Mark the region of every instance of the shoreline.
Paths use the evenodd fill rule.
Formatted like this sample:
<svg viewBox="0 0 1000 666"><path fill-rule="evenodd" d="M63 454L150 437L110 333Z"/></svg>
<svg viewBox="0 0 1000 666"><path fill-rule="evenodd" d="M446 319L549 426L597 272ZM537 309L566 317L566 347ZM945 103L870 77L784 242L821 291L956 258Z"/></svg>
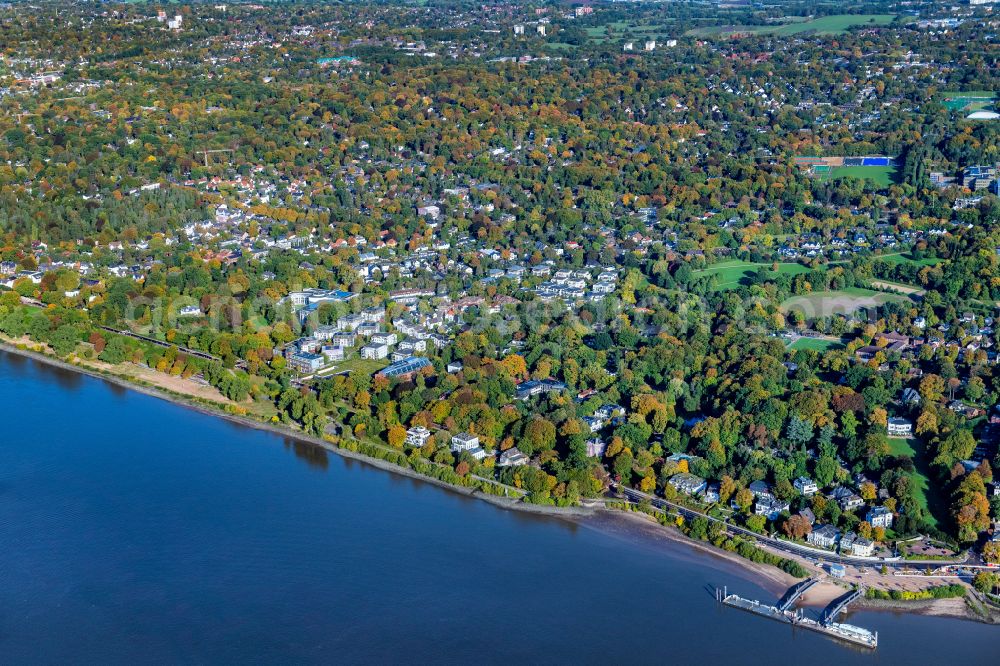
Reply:
<svg viewBox="0 0 1000 666"><path fill-rule="evenodd" d="M472 499L481 500L497 508L559 519L618 538L639 539L649 544L668 542L673 546L681 545L698 556L708 556L725 563L726 574L736 576L766 590L777 598L790 586L799 580L773 566L748 560L736 554L690 538L677 530L661 524L647 514L598 506L561 507L532 504L508 497L489 494L478 489L454 485L411 469L338 446L322 438L291 429L284 425L265 422L252 417L229 413L222 408L203 404L193 397L138 383L112 373L106 373L83 364L74 364L31 349L23 349L5 340L0 340L0 350L62 370L84 375L209 416L220 417L233 424L268 432L319 447L326 451L383 471L427 483ZM997 624L972 611L965 599L941 599L902 601L868 599L863 597L855 602L855 609L959 618L989 624ZM846 589L827 579L803 597L802 606L822 607Z"/></svg>
<svg viewBox="0 0 1000 666"><path fill-rule="evenodd" d="M235 424L294 439L315 446L345 458L364 463L378 469L425 482L470 497L480 499L498 507L535 514L562 517L569 519L591 516L598 510L591 507L561 507L530 504L506 497L487 494L478 489L454 485L398 465L335 445L319 437L289 428L281 424L268 423L251 417L234 414L201 403L194 399L156 387L140 384L114 374L107 374L85 365L70 363L30 349L22 349L6 341L0 341L0 350L56 368L102 380L123 388L213 417L218 417Z"/></svg>

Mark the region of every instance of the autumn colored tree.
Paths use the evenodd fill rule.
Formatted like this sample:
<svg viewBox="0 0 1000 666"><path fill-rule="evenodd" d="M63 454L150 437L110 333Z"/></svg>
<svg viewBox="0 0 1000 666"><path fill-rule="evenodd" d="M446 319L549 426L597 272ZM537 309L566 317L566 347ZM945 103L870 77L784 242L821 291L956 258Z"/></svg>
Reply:
<svg viewBox="0 0 1000 666"><path fill-rule="evenodd" d="M407 432L405 428L399 424L395 424L388 429L387 438L389 445L398 449L402 449L407 437Z"/></svg>
<svg viewBox="0 0 1000 666"><path fill-rule="evenodd" d="M782 524L782 529L786 535L793 539L800 540L804 539L812 530L812 526L807 517L800 514L795 514L786 519Z"/></svg>

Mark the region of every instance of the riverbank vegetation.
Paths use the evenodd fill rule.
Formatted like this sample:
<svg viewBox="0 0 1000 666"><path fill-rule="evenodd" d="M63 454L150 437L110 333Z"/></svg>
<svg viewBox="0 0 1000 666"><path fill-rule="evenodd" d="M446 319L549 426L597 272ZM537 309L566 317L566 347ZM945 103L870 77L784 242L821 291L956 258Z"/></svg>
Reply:
<svg viewBox="0 0 1000 666"><path fill-rule="evenodd" d="M967 588L960 584L949 584L916 591L910 590L885 590L869 588L864 591L867 599L875 599L901 601L911 601L935 599L962 598L966 596Z"/></svg>

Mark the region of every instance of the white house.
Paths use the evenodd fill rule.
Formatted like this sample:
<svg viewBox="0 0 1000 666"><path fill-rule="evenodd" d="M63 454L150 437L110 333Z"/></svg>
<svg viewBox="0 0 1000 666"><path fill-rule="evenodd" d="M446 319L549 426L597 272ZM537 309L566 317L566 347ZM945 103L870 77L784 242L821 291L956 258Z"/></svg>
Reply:
<svg viewBox="0 0 1000 666"><path fill-rule="evenodd" d="M472 434L463 432L453 436L451 440L451 448L453 452L471 451L479 447L479 437Z"/></svg>
<svg viewBox="0 0 1000 666"><path fill-rule="evenodd" d="M321 350L322 354L326 359L328 361L340 361L344 360L346 355L343 347L328 345L324 345Z"/></svg>
<svg viewBox="0 0 1000 666"><path fill-rule="evenodd" d="M668 483L680 492L689 495L695 495L701 493L706 489L707 485L704 479L693 474L687 473L678 473L669 479Z"/></svg>
<svg viewBox="0 0 1000 666"><path fill-rule="evenodd" d="M500 453L497 465L502 467L505 466L520 466L528 464L529 460L528 456L515 447L507 450Z"/></svg>
<svg viewBox="0 0 1000 666"><path fill-rule="evenodd" d="M807 537L808 543L824 548L833 548L838 542L840 535L840 531L832 525L823 525L812 531Z"/></svg>
<svg viewBox="0 0 1000 666"><path fill-rule="evenodd" d="M323 367L325 360L322 355L304 352L299 352L291 355L288 360L288 366L303 374L313 373L319 370Z"/></svg>
<svg viewBox="0 0 1000 666"><path fill-rule="evenodd" d="M851 550L853 555L861 557L871 557L874 553L874 542L871 540L861 536L857 536L854 540Z"/></svg>
<svg viewBox="0 0 1000 666"><path fill-rule="evenodd" d="M797 491L804 496L810 496L818 492L818 487L816 483L807 477L802 476L797 478L793 483L794 486Z"/></svg>
<svg viewBox="0 0 1000 666"><path fill-rule="evenodd" d="M371 336L371 343L389 346L396 344L397 340L397 335L394 333L377 333Z"/></svg>
<svg viewBox="0 0 1000 666"><path fill-rule="evenodd" d="M595 457L599 458L604 456L607 446L606 442L599 438L592 438L586 442L587 457Z"/></svg>
<svg viewBox="0 0 1000 666"><path fill-rule="evenodd" d="M755 504L755 514L764 516L769 520L774 521L784 511L789 511L789 503L777 499L772 497L762 497L757 500Z"/></svg>
<svg viewBox="0 0 1000 666"><path fill-rule="evenodd" d="M888 435L891 437L908 437L912 436L913 428L912 422L907 419L899 417L896 417L888 419L887 424Z"/></svg>
<svg viewBox="0 0 1000 666"><path fill-rule="evenodd" d="M379 360L384 359L388 356L389 350L387 345L383 344L370 344L362 347L360 351L361 357L365 359Z"/></svg>
<svg viewBox="0 0 1000 666"><path fill-rule="evenodd" d="M748 488L753 494L756 499L770 499L774 497L768 484L760 479L749 484Z"/></svg>
<svg viewBox="0 0 1000 666"><path fill-rule="evenodd" d="M399 348L401 351L418 352L424 352L427 348L427 344L426 340L415 338L407 338L399 343Z"/></svg>
<svg viewBox="0 0 1000 666"><path fill-rule="evenodd" d="M891 528L893 521L893 512L884 506L877 506L869 510L866 515L865 520L873 527Z"/></svg>
<svg viewBox="0 0 1000 666"><path fill-rule="evenodd" d="M407 430L407 434L405 442L407 446L418 448L423 447L431 436L431 434L429 430L423 426L415 426Z"/></svg>
<svg viewBox="0 0 1000 666"><path fill-rule="evenodd" d="M874 549L874 541L858 535L853 532L849 532L840 540L840 551L842 555L848 553L862 557L868 557L872 556Z"/></svg>

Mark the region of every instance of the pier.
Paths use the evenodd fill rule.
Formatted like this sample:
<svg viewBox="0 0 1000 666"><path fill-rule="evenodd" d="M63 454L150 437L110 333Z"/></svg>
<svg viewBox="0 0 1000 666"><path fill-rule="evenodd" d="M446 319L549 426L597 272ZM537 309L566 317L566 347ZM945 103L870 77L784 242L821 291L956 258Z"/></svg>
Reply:
<svg viewBox="0 0 1000 666"><path fill-rule="evenodd" d="M847 607L851 603L861 596L861 590L856 589L832 601L824 610L821 617L822 624L831 624Z"/></svg>
<svg viewBox="0 0 1000 666"><path fill-rule="evenodd" d="M833 622L834 620L847 606L861 595L861 590L855 590L833 601L823 612L819 621L804 616L801 610L791 610L792 604L818 581L811 579L797 584L788 590L776 606L728 593L728 588L716 589L716 599L722 604L796 627L800 627L869 649L876 649L878 642L878 634L857 626Z"/></svg>
<svg viewBox="0 0 1000 666"><path fill-rule="evenodd" d="M779 601L777 605L778 610L783 612L788 611L801 596L818 582L818 579L811 578L794 585L788 589Z"/></svg>

